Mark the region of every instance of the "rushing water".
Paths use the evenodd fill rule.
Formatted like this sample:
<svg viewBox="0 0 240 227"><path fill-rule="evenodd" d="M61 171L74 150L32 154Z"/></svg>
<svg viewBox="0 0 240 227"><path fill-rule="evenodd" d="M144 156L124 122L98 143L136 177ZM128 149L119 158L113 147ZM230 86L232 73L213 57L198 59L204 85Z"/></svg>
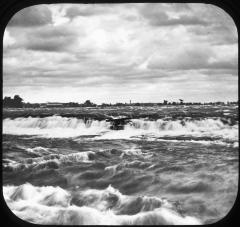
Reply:
<svg viewBox="0 0 240 227"><path fill-rule="evenodd" d="M239 162L238 157L238 120L233 123L214 116L194 119L187 117L179 119L161 118L153 120L141 118L132 118L130 122L124 126L124 130L110 130L111 123L105 120L85 120L72 117L54 116L44 117L29 117L5 118L3 122L3 191L6 202L10 209L19 217L29 222L44 224L196 224L213 223L227 215L234 203L237 195Z"/></svg>

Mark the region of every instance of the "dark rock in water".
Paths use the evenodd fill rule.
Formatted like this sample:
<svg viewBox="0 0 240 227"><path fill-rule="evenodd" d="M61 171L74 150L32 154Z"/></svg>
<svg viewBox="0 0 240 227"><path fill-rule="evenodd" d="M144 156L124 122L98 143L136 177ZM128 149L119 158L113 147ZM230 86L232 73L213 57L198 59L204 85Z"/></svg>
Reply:
<svg viewBox="0 0 240 227"><path fill-rule="evenodd" d="M125 125L131 121L131 118L126 117L124 118L110 118L105 121L107 121L111 122L112 125L111 125L110 129L115 130L122 130L124 129L124 125Z"/></svg>
<svg viewBox="0 0 240 227"><path fill-rule="evenodd" d="M89 160L94 160L95 156L95 154L91 153L89 153L88 156Z"/></svg>

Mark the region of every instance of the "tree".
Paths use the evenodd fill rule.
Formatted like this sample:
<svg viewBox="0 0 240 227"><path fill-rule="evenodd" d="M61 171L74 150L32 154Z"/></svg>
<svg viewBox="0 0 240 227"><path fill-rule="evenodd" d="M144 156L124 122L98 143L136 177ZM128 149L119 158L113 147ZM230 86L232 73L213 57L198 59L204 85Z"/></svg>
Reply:
<svg viewBox="0 0 240 227"><path fill-rule="evenodd" d="M127 104L120 103L116 103L115 106L123 106Z"/></svg>
<svg viewBox="0 0 240 227"><path fill-rule="evenodd" d="M4 97L3 102L3 106L6 107L11 107L12 105L12 101L11 97Z"/></svg>
<svg viewBox="0 0 240 227"><path fill-rule="evenodd" d="M168 104L168 101L166 100L164 100L163 104L166 105Z"/></svg>
<svg viewBox="0 0 240 227"><path fill-rule="evenodd" d="M93 103L89 100L86 100L84 104L82 105L85 107L93 107L97 105Z"/></svg>
<svg viewBox="0 0 240 227"><path fill-rule="evenodd" d="M13 99L10 97L4 97L3 101L3 105L4 107L21 108L23 107L23 101L22 103L23 99L18 95L15 95Z"/></svg>
<svg viewBox="0 0 240 227"><path fill-rule="evenodd" d="M22 103L23 99L18 95L15 95L13 99L13 101L14 107L18 108L22 108L23 106L23 101Z"/></svg>

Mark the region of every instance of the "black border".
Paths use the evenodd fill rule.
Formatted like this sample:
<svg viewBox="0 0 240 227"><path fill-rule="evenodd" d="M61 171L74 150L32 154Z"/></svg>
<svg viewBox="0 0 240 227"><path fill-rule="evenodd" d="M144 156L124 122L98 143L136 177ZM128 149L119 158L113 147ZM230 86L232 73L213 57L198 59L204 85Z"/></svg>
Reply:
<svg viewBox="0 0 240 227"><path fill-rule="evenodd" d="M14 14L24 8L27 7L40 4L44 4L71 3L75 4L100 3L150 3L202 3L211 4L219 7L231 16L237 28L238 33L239 35L240 23L240 2L237 3L232 0L177 0L163 0L155 1L151 0L147 1L125 0L111 0L69 0L1 0L0 3L0 54L1 62L0 60L1 90L1 106L2 104L3 92L2 88L3 80L3 37L4 31L9 21ZM0 207L2 211L1 212L0 224L3 226L9 226L7 225L24 227L27 226L44 226L39 224L33 224L29 222L23 220L17 217L10 209L7 205L3 196L3 191L2 172L0 176L2 185L1 188L1 192L0 196L1 202ZM233 226L235 225L239 226L240 222L240 209L239 182L239 174L238 177L238 193L234 204L232 208L226 216L220 220L215 223L211 224L202 225L204 226ZM238 44L238 73L239 71L239 42ZM58 225L44 225L45 226L60 226ZM2 120L1 122L1 136L2 134ZM238 101L239 99L239 88L238 90ZM1 109L1 115L3 110L3 105ZM0 152L1 159L2 160L2 152ZM66 226L73 226L71 225L63 225ZM1 169L2 167L2 161L1 162ZM239 79L238 84L239 86ZM2 135L1 140L2 142Z"/></svg>

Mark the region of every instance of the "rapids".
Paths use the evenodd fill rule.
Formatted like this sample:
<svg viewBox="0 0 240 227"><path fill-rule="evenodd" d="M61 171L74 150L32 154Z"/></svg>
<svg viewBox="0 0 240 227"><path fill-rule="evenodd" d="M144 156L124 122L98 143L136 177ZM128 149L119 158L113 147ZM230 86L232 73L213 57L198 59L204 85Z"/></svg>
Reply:
<svg viewBox="0 0 240 227"><path fill-rule="evenodd" d="M146 118L131 118L129 122L124 125L123 130L112 130L111 123L105 119L92 119L52 115L45 117L29 117L3 118L3 151L2 155L3 175L3 193L7 205L17 217L29 222L40 224L68 224L79 225L84 224L123 225L200 224L207 224L216 222L228 214L234 203L237 195L239 162L238 155L238 119L233 121L219 116L212 116L196 118L187 117L181 118L162 117L156 119Z"/></svg>

